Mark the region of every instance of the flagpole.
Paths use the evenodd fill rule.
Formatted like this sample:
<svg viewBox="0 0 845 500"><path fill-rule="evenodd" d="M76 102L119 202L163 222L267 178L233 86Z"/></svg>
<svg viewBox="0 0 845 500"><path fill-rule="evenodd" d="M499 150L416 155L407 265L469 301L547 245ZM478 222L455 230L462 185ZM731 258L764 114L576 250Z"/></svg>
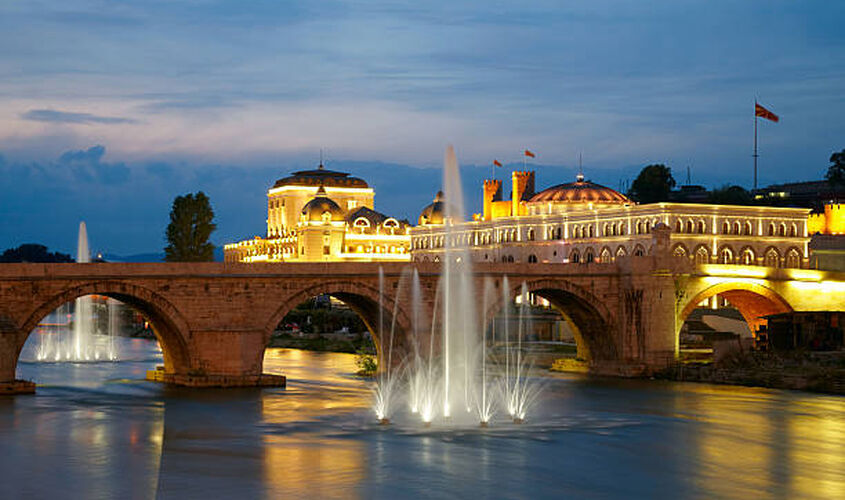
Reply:
<svg viewBox="0 0 845 500"><path fill-rule="evenodd" d="M758 127L757 106L757 102L755 99L754 131L754 138L753 161L754 170L753 173L753 190L757 190L757 174L758 148L758 144L757 131Z"/></svg>

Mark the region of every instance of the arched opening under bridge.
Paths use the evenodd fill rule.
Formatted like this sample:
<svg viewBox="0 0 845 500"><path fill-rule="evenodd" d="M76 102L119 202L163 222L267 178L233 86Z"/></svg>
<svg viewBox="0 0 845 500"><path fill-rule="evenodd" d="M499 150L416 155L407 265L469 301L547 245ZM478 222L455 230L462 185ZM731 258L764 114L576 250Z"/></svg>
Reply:
<svg viewBox="0 0 845 500"><path fill-rule="evenodd" d="M752 346L758 329L766 323L765 316L791 311L792 307L787 301L773 290L761 284L746 282L723 282L705 288L689 299L679 313L677 339L681 361L709 361L713 359L713 344L718 341L738 339Z"/></svg>

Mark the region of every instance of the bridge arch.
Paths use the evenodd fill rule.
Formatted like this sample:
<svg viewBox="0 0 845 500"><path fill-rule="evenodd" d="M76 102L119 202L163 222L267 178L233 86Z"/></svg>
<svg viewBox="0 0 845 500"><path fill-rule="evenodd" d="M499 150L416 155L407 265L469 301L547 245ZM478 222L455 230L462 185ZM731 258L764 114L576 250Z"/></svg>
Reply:
<svg viewBox="0 0 845 500"><path fill-rule="evenodd" d="M779 294L765 285L753 282L739 281L725 281L705 288L692 297L681 310L677 322L679 334L681 327L693 310L697 308L700 303L716 295L723 297L735 307L743 317L752 333L756 331L757 327L765 323L760 317L785 312L789 312L793 310L792 306Z"/></svg>
<svg viewBox="0 0 845 500"><path fill-rule="evenodd" d="M149 289L136 285L118 281L94 281L66 289L48 298L32 311L20 326L19 330L21 333L15 355L16 362L26 341L39 322L58 307L85 295L100 295L110 297L130 306L144 315L149 321L161 348L164 360L165 371L169 373L188 373L191 368L188 341L190 329L184 318L172 304L161 296Z"/></svg>
<svg viewBox="0 0 845 500"><path fill-rule="evenodd" d="M343 302L359 316L372 336L380 359L381 359L381 346L386 339L382 339L379 330L380 313L383 331L387 334L390 332L396 295L392 293L394 283L399 287L398 279L387 279L385 283L385 291L381 297L378 287L365 281L353 280L336 280L319 283L299 290L284 298L265 324L264 331L264 346L269 345L271 335L285 316L300 304L316 296L327 295L334 297ZM402 349L407 345L406 332L410 332L412 323L411 316L407 311L410 302L407 297L401 297L396 309L394 349ZM411 289L407 285L400 288Z"/></svg>
<svg viewBox="0 0 845 500"><path fill-rule="evenodd" d="M614 320L610 311L600 299L584 288L568 280L548 278L525 281L527 291L547 300L571 326L576 342L578 358L588 361L615 360L619 358L619 350L612 336ZM500 299L489 306L485 320L489 324L505 304ZM522 293L522 280L511 284L508 294L510 303Z"/></svg>

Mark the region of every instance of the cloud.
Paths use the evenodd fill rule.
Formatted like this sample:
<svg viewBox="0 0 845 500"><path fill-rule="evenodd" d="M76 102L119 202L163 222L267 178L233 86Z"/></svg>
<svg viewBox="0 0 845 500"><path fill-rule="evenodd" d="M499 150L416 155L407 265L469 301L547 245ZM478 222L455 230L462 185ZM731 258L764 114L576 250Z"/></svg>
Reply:
<svg viewBox="0 0 845 500"><path fill-rule="evenodd" d="M77 179L89 182L97 182L110 185L121 184L127 181L130 176L130 169L123 163L105 163L101 161L105 153L105 146L97 145L84 150L69 151L62 154L59 159L58 164L63 167L69 168Z"/></svg>
<svg viewBox="0 0 845 500"><path fill-rule="evenodd" d="M123 117L114 117L94 115L90 113L74 112L70 112L47 109L33 109L21 114L21 118L26 120L52 123L69 124L131 124L138 123L136 120Z"/></svg>

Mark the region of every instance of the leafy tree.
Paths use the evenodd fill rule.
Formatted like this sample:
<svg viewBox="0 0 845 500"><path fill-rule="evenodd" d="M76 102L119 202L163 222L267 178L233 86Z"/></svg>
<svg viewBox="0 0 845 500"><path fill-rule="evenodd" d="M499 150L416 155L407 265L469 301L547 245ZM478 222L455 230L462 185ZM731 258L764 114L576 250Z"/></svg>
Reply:
<svg viewBox="0 0 845 500"><path fill-rule="evenodd" d="M737 185L728 185L726 184L720 188L712 190L708 197L708 202L713 204L728 205L752 205L752 197L750 192L742 187Z"/></svg>
<svg viewBox="0 0 845 500"><path fill-rule="evenodd" d="M628 195L640 203L651 203L669 200L669 193L676 183L671 173L671 169L662 164L652 164L643 168L631 186Z"/></svg>
<svg viewBox="0 0 845 500"><path fill-rule="evenodd" d="M75 261L70 255L57 252L48 252L47 247L43 245L30 243L21 245L19 247L5 250L0 257L0 263L18 263L22 262L39 263L69 263Z"/></svg>
<svg viewBox="0 0 845 500"><path fill-rule="evenodd" d="M842 151L833 153L830 158L831 165L828 170L825 176L826 180L830 183L838 199L839 187L845 187L845 148Z"/></svg>
<svg viewBox="0 0 845 500"><path fill-rule="evenodd" d="M167 228L166 235L168 244L165 248L165 260L169 262L190 262L213 261L214 245L209 240L211 233L216 229L216 225L213 221L214 215L209 199L201 190L195 194L189 194L182 196L177 196L174 200L170 214L170 223Z"/></svg>

